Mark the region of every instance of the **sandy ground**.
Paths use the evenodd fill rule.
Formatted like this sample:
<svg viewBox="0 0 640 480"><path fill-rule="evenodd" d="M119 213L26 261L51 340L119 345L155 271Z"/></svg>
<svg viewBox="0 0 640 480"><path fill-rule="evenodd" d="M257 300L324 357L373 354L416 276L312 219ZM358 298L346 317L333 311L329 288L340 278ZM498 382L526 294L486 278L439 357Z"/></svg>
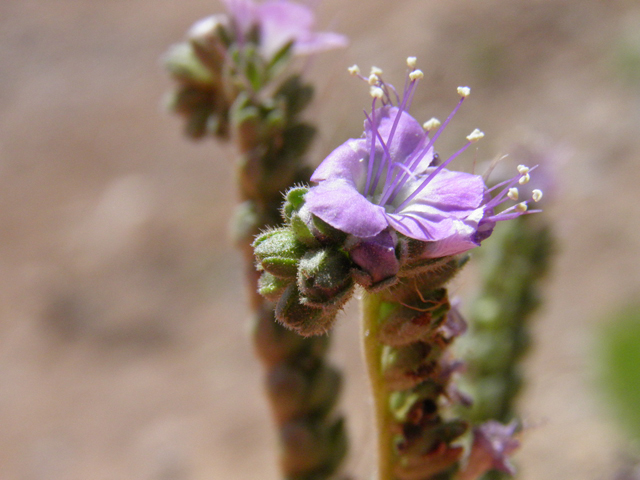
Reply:
<svg viewBox="0 0 640 480"><path fill-rule="evenodd" d="M197 19L220 9L218 3L192 0L181 5L175 1L3 0L0 6L0 460L1 480L106 480L277 479L272 433L261 391L261 367L253 358L248 334L239 258L227 240L228 215L233 204L232 153L209 142L191 143L181 135L181 122L161 112L160 100L171 84L159 65L159 56ZM555 205L544 214L555 220L562 245L547 289L548 302L535 327L536 346L528 362L529 384L522 400L523 416L531 425L518 458L523 479L588 480L613 479L625 442L611 424L594 388L590 346L597 323L605 322L612 307L640 291L640 206L637 189L640 182L640 76L623 61L630 47L640 56L640 8L635 1L541 0L434 1L324 0L319 21L351 37L348 51L326 54L308 66L320 85L311 116L324 125L312 159L316 161L346 138L360 135L367 90L343 72L351 63L382 66L392 81L401 82L405 56L416 55L426 75L412 112L419 118L445 117L456 101L455 86L469 84L474 93L439 145L442 152L452 152L462 135L479 125L488 135L476 158L492 159L533 134L538 154L562 157ZM357 310L352 305L339 323L333 358L347 369L348 381L344 398L354 445L349 467L362 479L371 472L371 428L362 398L366 385L357 351ZM470 274L458 281L462 291L474 280Z"/></svg>

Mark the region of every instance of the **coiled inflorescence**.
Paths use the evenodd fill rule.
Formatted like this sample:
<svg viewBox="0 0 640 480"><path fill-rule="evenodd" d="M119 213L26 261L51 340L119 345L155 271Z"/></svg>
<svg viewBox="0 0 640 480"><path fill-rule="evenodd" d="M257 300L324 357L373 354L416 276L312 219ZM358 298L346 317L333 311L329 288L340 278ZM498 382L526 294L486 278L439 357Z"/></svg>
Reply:
<svg viewBox="0 0 640 480"><path fill-rule="evenodd" d="M460 102L443 124L433 118L421 126L408 112L418 80L424 75L415 66L415 58L409 58L405 92L401 98L393 86L383 81L380 70L374 68L369 78L361 77L369 83L373 100L371 112L367 114L362 138L349 140L330 153L310 178L319 185L310 188L298 187L287 192L283 213L285 227L260 234L254 244L258 268L261 272L260 293L277 303L276 316L282 323L304 335L325 333L334 322L336 314L352 294L356 283L371 291L378 291L420 271L474 248L490 235L497 222L514 218L528 212L528 200L496 212L496 207L517 197L516 185L528 182L532 168L521 165L513 178L491 189L487 188L481 176L447 169L453 160L485 134L475 129L467 138L467 144L442 163L434 148L434 143L470 92L469 87L459 87ZM534 202L540 198L541 191L533 195ZM356 66L350 72L360 75Z"/></svg>

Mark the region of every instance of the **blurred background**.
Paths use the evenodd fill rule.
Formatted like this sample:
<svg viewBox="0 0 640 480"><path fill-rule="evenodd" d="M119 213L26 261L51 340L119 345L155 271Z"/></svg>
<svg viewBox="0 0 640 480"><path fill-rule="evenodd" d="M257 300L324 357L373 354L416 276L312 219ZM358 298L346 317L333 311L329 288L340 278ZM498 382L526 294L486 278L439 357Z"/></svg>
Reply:
<svg viewBox="0 0 640 480"><path fill-rule="evenodd" d="M222 9L216 1L124 0L3 0L0 4L0 458L1 480L106 480L277 479L274 440L261 387L261 367L252 355L239 257L227 239L229 215L234 203L233 150L206 140L195 144L182 136L182 121L163 112L160 99L173 86L158 60L169 45L180 40L193 21ZM535 344L527 362L528 384L520 403L527 428L517 460L523 480L621 479L634 451L598 388L593 343L616 310L640 291L640 196L640 5L634 0L508 0L446 1L324 0L319 7L319 26L349 35L351 48L322 55L305 65L318 87L310 116L321 128L310 162L317 163L339 143L362 132L362 111L369 103L366 87L345 72L355 62L366 72L373 63L385 70L385 80L402 85L407 55L415 55L425 76L411 112L420 120L446 117L457 101L456 86L471 85L472 95L438 144L441 155L451 154L473 128L480 127L488 136L465 161L478 164L524 148L529 158L554 158L554 198L544 214L555 221L559 242L557 260L546 287L547 300L534 325ZM339 322L332 357L348 371L343 406L349 413L353 445L349 466L361 479L371 472L372 429L363 400L367 387L358 352L357 307L351 304ZM473 267L454 286L459 293L473 287Z"/></svg>

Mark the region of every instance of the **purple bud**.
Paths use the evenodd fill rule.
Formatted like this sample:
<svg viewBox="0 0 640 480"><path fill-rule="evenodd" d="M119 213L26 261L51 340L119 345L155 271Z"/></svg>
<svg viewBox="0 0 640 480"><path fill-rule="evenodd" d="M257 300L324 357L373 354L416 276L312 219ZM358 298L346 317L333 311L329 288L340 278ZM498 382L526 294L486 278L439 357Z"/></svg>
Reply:
<svg viewBox="0 0 640 480"><path fill-rule="evenodd" d="M351 260L370 276L372 286L396 275L399 269L399 263L395 253L396 236L394 231L386 230L372 237L366 238L351 237L345 246L350 255Z"/></svg>

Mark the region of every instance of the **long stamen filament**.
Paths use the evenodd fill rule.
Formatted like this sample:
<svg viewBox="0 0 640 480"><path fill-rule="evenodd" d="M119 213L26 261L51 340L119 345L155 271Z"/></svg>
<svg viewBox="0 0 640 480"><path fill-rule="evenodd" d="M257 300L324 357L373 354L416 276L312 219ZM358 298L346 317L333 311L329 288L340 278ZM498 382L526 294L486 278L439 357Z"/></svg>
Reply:
<svg viewBox="0 0 640 480"><path fill-rule="evenodd" d="M431 181L443 169L456 158L461 154L474 142L468 141L462 148L455 153L448 159L439 166L432 172L428 176L420 185L420 186L413 191L411 195L410 195L403 201L401 205L397 207L393 212L396 213L401 210L421 192Z"/></svg>
<svg viewBox="0 0 640 480"><path fill-rule="evenodd" d="M403 99L398 108L398 112L394 120L387 142L388 145L392 145L393 138L401 117L406 108L408 110L407 103L415 91L418 81L422 76L422 72L415 70L408 76L411 80L403 95ZM392 182L392 174L393 164L390 160L387 166L387 174L385 180L385 184L383 188L383 196L388 191L390 183ZM419 73L414 76L413 73Z"/></svg>
<svg viewBox="0 0 640 480"><path fill-rule="evenodd" d="M367 168L367 177L365 191L364 190L365 196L369 194L369 190L371 185L371 180L372 176L375 157L375 145L376 141L375 136L372 140L371 145L369 160ZM375 121L375 107L376 99L374 96L372 104L372 110L371 117L369 117L366 111L364 112L366 117L370 124L372 130L376 129L375 128L374 119Z"/></svg>
<svg viewBox="0 0 640 480"><path fill-rule="evenodd" d="M463 96L444 122L440 126L429 142L423 150L422 154L417 157L409 166L410 171L415 171L415 170L434 144L435 142L459 109L466 97ZM407 181L408 177L404 174L396 177L390 188L389 201L393 201L399 192L399 188Z"/></svg>
<svg viewBox="0 0 640 480"><path fill-rule="evenodd" d="M372 143L373 147L371 153L368 168L372 170L375 159L375 136L379 139L384 152L383 157L379 166L378 167L373 185L371 189L371 196L375 192L382 172L384 168L386 162L390 162L392 161L390 152L387 144L382 137L379 132L377 128L372 127L372 132L375 132L374 140ZM365 113L366 118L371 122L371 120L366 112ZM369 191L365 190L365 195L369 195Z"/></svg>
<svg viewBox="0 0 640 480"><path fill-rule="evenodd" d="M507 185L499 194L494 197L486 204L486 208L492 208L500 204L505 201L504 197L508 195L509 189L520 183L520 179L529 174L539 166L537 164L536 166L529 168L525 174L521 173L513 178L504 182L501 182L502 185ZM490 192L496 188L495 186L491 189L487 191Z"/></svg>

